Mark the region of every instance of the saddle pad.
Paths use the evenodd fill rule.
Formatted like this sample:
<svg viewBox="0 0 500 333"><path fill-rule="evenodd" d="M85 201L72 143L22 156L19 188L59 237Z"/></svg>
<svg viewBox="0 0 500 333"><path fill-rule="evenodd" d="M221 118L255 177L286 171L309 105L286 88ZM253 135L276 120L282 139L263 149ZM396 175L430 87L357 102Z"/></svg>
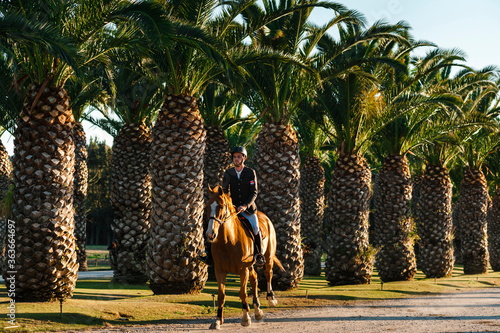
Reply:
<svg viewBox="0 0 500 333"><path fill-rule="evenodd" d="M247 218L240 214L238 214L238 217L242 225L245 229L247 231L248 231L251 236L252 240L254 239L253 229L251 224L249 220ZM259 220L259 227L262 234L262 238L264 239L266 238L268 233L267 228L265 228L264 224L262 224Z"/></svg>

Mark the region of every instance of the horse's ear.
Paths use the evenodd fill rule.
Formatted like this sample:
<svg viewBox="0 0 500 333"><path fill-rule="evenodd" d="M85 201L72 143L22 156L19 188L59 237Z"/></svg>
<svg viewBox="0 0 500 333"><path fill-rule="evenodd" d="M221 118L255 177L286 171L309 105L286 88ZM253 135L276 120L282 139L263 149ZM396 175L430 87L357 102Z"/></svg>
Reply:
<svg viewBox="0 0 500 333"><path fill-rule="evenodd" d="M212 192L212 187L211 189L210 184L208 184L208 191L211 192Z"/></svg>

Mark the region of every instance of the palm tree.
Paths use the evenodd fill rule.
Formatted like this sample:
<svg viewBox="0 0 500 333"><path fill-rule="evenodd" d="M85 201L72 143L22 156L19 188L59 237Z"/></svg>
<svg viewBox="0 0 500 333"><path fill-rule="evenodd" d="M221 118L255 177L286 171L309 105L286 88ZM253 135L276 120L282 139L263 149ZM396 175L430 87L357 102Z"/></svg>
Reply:
<svg viewBox="0 0 500 333"><path fill-rule="evenodd" d="M450 143L446 142L435 143L426 149L423 155L426 162L425 172L424 172L420 188L420 198L416 210L416 222L419 239L419 266L428 278L435 277L444 277L451 276L454 263L452 242L453 240L453 229L451 199L452 199L452 185L447 166L455 152Z"/></svg>
<svg viewBox="0 0 500 333"><path fill-rule="evenodd" d="M151 220L151 174L150 170L151 148L151 128L163 99L158 86L149 80L141 67L147 67L147 64L137 59L132 58L126 63L116 63L113 76L116 86L115 96L112 100L111 107L122 123L122 127L114 139L113 144L111 198L115 218L112 225L116 246L116 264L114 268L114 279L128 283L143 283L147 282L146 267L146 250Z"/></svg>
<svg viewBox="0 0 500 333"><path fill-rule="evenodd" d="M326 156L325 152L320 150L326 142L327 137L318 124L313 120L315 115L321 114L315 107L314 101L310 98L306 98L301 104L301 108L294 122L298 133L301 150L301 155L302 165L300 171L301 176L299 189L300 201L302 243L304 244L304 273L307 275L315 275L319 276L321 273L321 259L323 252L323 226L325 202L325 171L322 164Z"/></svg>
<svg viewBox="0 0 500 333"><path fill-rule="evenodd" d="M344 25L355 26L361 23L361 17L357 12L348 10L338 3L314 1L281 1L277 3L265 1L263 9L257 6L251 7L251 18L286 9L294 10L291 15L274 21L259 30L252 37L251 47L272 50L296 59L296 61L271 61L245 66L248 77L244 100L253 112L262 118L263 126L256 141L256 159L261 185L261 193L258 200L260 209L270 216L277 229L278 241L277 255L284 265L287 272L275 272L277 279L273 280L277 289L288 289L297 287L303 275L303 257L300 243L299 166L300 162L298 138L291 124L291 120L296 112L301 101L308 95L313 95L319 87L319 79L310 68L311 63L323 61L325 67L332 63L335 56L330 58L316 52L316 48L331 27ZM321 7L331 10L333 19L321 28L316 27L308 20L313 7ZM359 36L360 40L350 39L350 45L361 43L366 36ZM331 76L343 74L344 68L330 72ZM372 32L368 39L376 37Z"/></svg>
<svg viewBox="0 0 500 333"><path fill-rule="evenodd" d="M422 130L428 139L426 144L420 147L416 152L425 163L425 169L419 187L419 198L415 208L415 214L418 237L418 265L427 277L445 277L451 275L454 264L453 241L452 200L452 184L447 166L457 154L457 138L454 132L460 125L460 118L456 108L444 106L434 107L436 111L433 116L428 118ZM448 86L451 71L451 67L445 67L434 77L429 80L434 81L434 90L454 93Z"/></svg>
<svg viewBox="0 0 500 333"><path fill-rule="evenodd" d="M88 178L86 136L81 122L88 116L88 107L92 104L100 103L105 97L99 80L89 78L89 73L85 73L85 79L74 77L70 77L65 86L71 101L71 107L75 121L75 125L73 129L73 137L75 144L75 159L74 182L73 204L75 211L75 230L77 261L79 265L79 271L88 271L87 262L86 246L87 234L86 228L87 222L87 196Z"/></svg>
<svg viewBox="0 0 500 333"><path fill-rule="evenodd" d="M500 179L500 162L498 148L497 147L494 152L489 155L486 161L486 165L492 175L494 187L494 194L491 201L491 204L488 210L487 219L488 251L489 250L491 268L495 271L500 271L500 186L497 184Z"/></svg>
<svg viewBox="0 0 500 333"><path fill-rule="evenodd" d="M238 107L238 101L234 94L231 94L230 90L217 83L210 83L205 90L202 96L200 107L200 111L207 130L206 147L204 163L204 179L205 201L207 198L208 184L212 187L221 184L224 171L229 168L232 163L229 151L230 149L229 142L225 135L225 131L234 125L241 121L241 119L235 118L233 110Z"/></svg>
<svg viewBox="0 0 500 333"><path fill-rule="evenodd" d="M13 17L30 23L31 27L43 31L43 38L40 43L34 43L14 40L11 45L16 78L22 78L29 89L14 133L15 149L13 164L14 189L13 194L12 216L16 223L16 266L10 269L17 271L16 282L16 300L45 301L71 297L75 285L78 267L75 248L73 197L73 188L75 143L72 136L75 120L70 107L71 103L64 86L68 79L79 72L78 65L90 67L97 62L106 61L110 51L125 43L130 43L120 28L118 21L139 22L145 18L152 19L150 4L109 1L99 2L82 0L78 1L44 1L12 2L0 8L3 21Z"/></svg>
<svg viewBox="0 0 500 333"><path fill-rule="evenodd" d="M457 132L462 142L461 146L463 150L460 156L465 163L464 175L460 188L460 195L457 205L458 228L465 274L477 274L486 273L488 269L489 259L487 235L487 215L490 202L486 178L481 169L486 158L498 145L500 141L497 130L492 131L491 127L498 125L497 117L500 109L496 100L498 96L498 87L491 79L493 75L497 75L495 68L490 67L477 72L470 70L463 70L455 80L460 80L461 86L460 91L464 97L462 109L468 122L477 122L478 125L467 127Z"/></svg>
<svg viewBox="0 0 500 333"><path fill-rule="evenodd" d="M242 71L236 66L261 59L261 54L254 51L242 50L241 46L245 38L271 20L286 15L286 11L281 11L275 16L260 17L243 27L235 21L254 1L225 1L221 12L215 16L214 11L220 3L214 0L207 0L197 2L173 1L164 4L164 11L174 20L178 19L191 25L176 32L184 37L182 42L155 49L152 57L158 67L158 80L165 89L166 98L153 129L152 191L153 201L152 231L147 258L151 289L158 294L196 292L203 288L206 278L206 269L196 261L196 255L203 250L202 216L203 212L203 161L205 154L206 131L198 107L198 99L203 93L208 84L223 75L235 82L240 79ZM222 54L232 57L229 62Z"/></svg>
<svg viewBox="0 0 500 333"><path fill-rule="evenodd" d="M432 115L433 109L429 105L444 103L457 103L456 98L447 94L438 94L429 92L429 87L422 84L442 68L450 65L456 57L453 53L439 50L430 51L424 58L410 59L410 53L414 48L428 44L415 42L409 47L403 47L395 50L394 58L403 60L407 66L404 72L397 72L391 67L384 66L380 69L387 71L381 75L381 88L378 92L380 97L373 106L381 116L390 119L378 135L377 142L387 154L377 179L374 199L373 244L380 249L377 255L376 266L382 281L412 280L416 272L416 260L414 250L414 241L415 229L410 208L413 190L409 163L406 155L413 149L424 143L426 139L421 132L423 124Z"/></svg>
<svg viewBox="0 0 500 333"><path fill-rule="evenodd" d="M180 33L192 38L192 44L178 42L168 47L161 47L154 49L152 58L159 69L155 73L158 85L165 88L165 98L152 132L152 156L151 165L152 187L152 207L151 236L148 243L147 262L147 271L150 281L150 287L155 294L189 293L198 292L203 288L207 277L206 267L197 262L196 257L203 249L203 177L205 150L206 130L198 106L198 98L203 92L209 81L224 72L220 65L224 62L222 56L215 49L224 50L224 46L217 41L209 32L211 22L221 20L223 25L234 20L224 12L214 18L214 11L218 4L218 1L206 0L197 2L175 1L164 3L164 11L173 19L179 19L189 23L193 28L186 27Z"/></svg>
<svg viewBox="0 0 500 333"><path fill-rule="evenodd" d="M15 120L18 117L22 103L22 99L24 87L22 84L14 85L11 83L14 81L13 74L9 67L9 60L3 57L3 61L0 61L0 84L4 87L9 87L9 89L5 89L3 94L0 95L0 137L6 132L12 133L14 130ZM12 174L12 164L4 144L0 141L0 201L2 205L0 212L0 272L2 272L4 267L4 254L7 220L10 216L10 207L11 203L8 197L11 192Z"/></svg>
<svg viewBox="0 0 500 333"><path fill-rule="evenodd" d="M74 145L71 135L74 122L66 92L63 87L66 72L75 66L76 49L74 43L68 36L61 33L61 27L55 19L58 14L66 14L68 4L56 4L52 7L41 6L37 3L31 3L26 6L25 17L14 5L2 7L2 17L12 15L32 22L33 25L46 24L45 30L57 42L58 50L40 45L22 42L13 46L17 67L16 78L25 75L30 83L24 106L17 122L17 127L14 133L15 141L15 149L13 163L14 187L13 194L12 217L16 224L16 247L17 261L15 266L8 269L17 271L16 282L16 295L19 300L41 301L70 297L75 285L78 267L74 245L73 220L74 215L72 201L73 193Z"/></svg>
<svg viewBox="0 0 500 333"><path fill-rule="evenodd" d="M384 41L391 40L402 45L406 45L405 32L407 28L403 23L391 26L378 22L368 29L362 30L360 25L349 25L340 33L341 39L337 41L326 37L320 44L320 50L329 61L320 65L325 82L318 95L325 117L325 122L331 123L333 130L328 131L330 139L338 149L338 157L333 171L327 209L325 213L325 224L329 230L329 235L325 245L327 253L326 268L326 277L331 285L370 283L373 269L372 257L373 251L368 240L368 227L369 205L371 194L371 171L363 155L367 149L370 138L381 126L379 115L373 113L369 106L377 97L376 80L370 72L373 65L380 62L390 64L396 68L401 67L400 61L381 54L378 45L385 45Z"/></svg>

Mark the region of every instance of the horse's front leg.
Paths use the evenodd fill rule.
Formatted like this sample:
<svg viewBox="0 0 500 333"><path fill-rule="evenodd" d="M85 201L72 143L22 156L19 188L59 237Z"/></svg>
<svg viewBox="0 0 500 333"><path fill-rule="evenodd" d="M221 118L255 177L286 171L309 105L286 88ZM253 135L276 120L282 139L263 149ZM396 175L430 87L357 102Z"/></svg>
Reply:
<svg viewBox="0 0 500 333"><path fill-rule="evenodd" d="M225 287L226 273L220 273L216 272L216 276L218 284L218 309L216 321L211 324L210 329L220 329L220 327L223 323L224 322L223 313L223 309L225 302Z"/></svg>
<svg viewBox="0 0 500 333"><path fill-rule="evenodd" d="M257 274L253 268L252 266L250 269L250 282L252 287L253 297L253 305L255 312L255 319L259 321L263 318L263 312L260 307L260 302L258 298L258 285Z"/></svg>
<svg viewBox="0 0 500 333"><path fill-rule="evenodd" d="M247 301L247 297L246 288L248 281L249 277L249 273L248 269L244 269L242 273L240 273L240 290L239 295L242 302L242 307L243 313L241 325L244 326L250 326L251 324L251 319L249 315L249 313L250 309Z"/></svg>

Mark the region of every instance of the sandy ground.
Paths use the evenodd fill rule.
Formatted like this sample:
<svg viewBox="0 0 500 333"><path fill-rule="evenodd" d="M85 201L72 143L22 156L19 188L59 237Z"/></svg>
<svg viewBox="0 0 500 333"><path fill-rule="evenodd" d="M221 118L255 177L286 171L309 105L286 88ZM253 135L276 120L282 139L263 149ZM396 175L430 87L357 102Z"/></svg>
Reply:
<svg viewBox="0 0 500 333"><path fill-rule="evenodd" d="M286 310L268 314L264 308L264 318L260 322L256 321L252 314L252 324L248 327L241 327L241 318L227 318L220 331L229 332L279 332L283 333L326 332L500 332L500 287L428 297L422 297L392 300L353 302L343 306L325 307L301 310ZM136 327L111 328L106 330L90 331L86 332L214 332L208 329L212 320L202 319L184 321L172 324Z"/></svg>

